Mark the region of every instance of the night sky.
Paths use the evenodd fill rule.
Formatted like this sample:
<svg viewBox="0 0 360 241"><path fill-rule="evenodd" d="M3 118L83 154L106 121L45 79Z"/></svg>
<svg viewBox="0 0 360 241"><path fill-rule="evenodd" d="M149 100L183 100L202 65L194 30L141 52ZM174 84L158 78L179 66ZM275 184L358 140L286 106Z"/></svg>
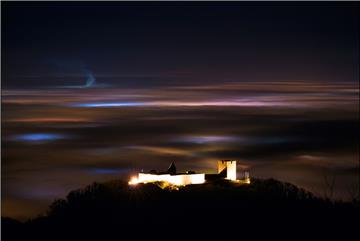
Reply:
<svg viewBox="0 0 360 241"><path fill-rule="evenodd" d="M271 177L294 183L319 195L324 195L324 175L336 176L335 197L346 199L359 182L359 137L359 2L300 3L228 2L176 2L112 2L102 3L80 2L27 3L23 2L2 2L1 36L2 68L2 215L23 219L44 212L53 199L63 197L71 190L91 183L125 177L142 169L165 169L174 160L180 170L215 172L216 159L235 159L239 161L238 169L250 169L250 176Z"/></svg>

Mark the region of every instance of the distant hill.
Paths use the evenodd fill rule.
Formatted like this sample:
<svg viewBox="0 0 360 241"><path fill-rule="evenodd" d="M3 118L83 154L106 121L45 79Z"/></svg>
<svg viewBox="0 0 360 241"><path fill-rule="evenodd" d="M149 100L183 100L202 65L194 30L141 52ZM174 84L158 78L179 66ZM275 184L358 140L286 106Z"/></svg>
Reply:
<svg viewBox="0 0 360 241"><path fill-rule="evenodd" d="M130 186L125 181L114 181L101 184L96 182L83 189L70 192L65 200L57 200L50 206L46 216L33 219L23 223L7 218L2 218L2 240L160 240L253 240L257 239L272 240L359 240L359 207L358 202L350 203L336 203L318 198L312 194L291 184L281 182L271 179L266 180L254 179L250 185L243 185L223 180L199 185L189 185L178 189L163 183L141 184Z"/></svg>

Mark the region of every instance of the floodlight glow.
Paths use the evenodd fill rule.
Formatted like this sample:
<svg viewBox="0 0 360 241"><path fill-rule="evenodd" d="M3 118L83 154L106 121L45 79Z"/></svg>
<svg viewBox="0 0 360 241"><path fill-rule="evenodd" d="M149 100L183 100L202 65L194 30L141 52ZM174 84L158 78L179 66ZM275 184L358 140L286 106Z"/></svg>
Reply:
<svg viewBox="0 0 360 241"><path fill-rule="evenodd" d="M150 182L156 182L158 181L167 182L174 185L180 186L192 184L201 184L205 182L205 174L191 174L177 175L163 174L159 175L153 174L143 173L139 173L139 175L136 181L141 183Z"/></svg>
<svg viewBox="0 0 360 241"><path fill-rule="evenodd" d="M139 181L137 177L131 177L130 181L127 183L130 185L135 185L139 183Z"/></svg>

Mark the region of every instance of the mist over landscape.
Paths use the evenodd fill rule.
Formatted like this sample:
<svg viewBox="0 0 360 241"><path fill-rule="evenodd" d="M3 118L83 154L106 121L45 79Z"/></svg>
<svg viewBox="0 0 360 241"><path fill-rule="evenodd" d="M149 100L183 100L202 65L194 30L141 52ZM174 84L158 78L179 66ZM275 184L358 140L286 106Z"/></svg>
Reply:
<svg viewBox="0 0 360 241"><path fill-rule="evenodd" d="M216 171L215 161L219 159L234 159L239 161L239 171L249 169L252 176L261 177L273 177L296 184L322 196L326 190L325 175L329 177L336 176L335 194L336 198L348 199L351 191L358 181L357 110L358 87L354 84L345 83L307 83L301 82L277 83L232 83L219 85L185 86L175 86L152 89L132 89L115 88L111 89L51 90L13 90L3 91L3 134L3 178L3 208L5 215L25 217L39 213L55 198L64 196L71 190L92 182L124 177L141 170L166 169L173 160L181 171L192 170L212 173Z"/></svg>

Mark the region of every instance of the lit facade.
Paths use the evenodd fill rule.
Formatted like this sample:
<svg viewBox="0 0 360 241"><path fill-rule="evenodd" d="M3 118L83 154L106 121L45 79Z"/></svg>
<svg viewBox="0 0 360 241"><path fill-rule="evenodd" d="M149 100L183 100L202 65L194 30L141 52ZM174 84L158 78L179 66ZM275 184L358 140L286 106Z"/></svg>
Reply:
<svg viewBox="0 0 360 241"><path fill-rule="evenodd" d="M158 174L139 173L138 176L138 182L142 182L143 183L148 182L161 181L165 181L175 185L183 185L196 184L200 184L205 182L205 174L178 174L174 175L166 174Z"/></svg>
<svg viewBox="0 0 360 241"><path fill-rule="evenodd" d="M149 173L140 172L137 177L133 177L129 182L131 185L139 183L158 182L165 182L169 183L173 185L182 186L192 184L201 184L205 182L208 178L213 180L221 178L234 181L241 181L241 183L245 183L250 184L250 179L249 172L245 172L244 180L237 180L236 160L221 160L217 162L218 174L210 174L200 173L200 174L190 171L186 173L176 173L176 168L174 163L172 163L166 172L157 173L155 170Z"/></svg>
<svg viewBox="0 0 360 241"><path fill-rule="evenodd" d="M226 179L235 181L237 179L236 176L237 176L236 161L234 160L222 160L218 161L218 174L225 172L225 177Z"/></svg>

